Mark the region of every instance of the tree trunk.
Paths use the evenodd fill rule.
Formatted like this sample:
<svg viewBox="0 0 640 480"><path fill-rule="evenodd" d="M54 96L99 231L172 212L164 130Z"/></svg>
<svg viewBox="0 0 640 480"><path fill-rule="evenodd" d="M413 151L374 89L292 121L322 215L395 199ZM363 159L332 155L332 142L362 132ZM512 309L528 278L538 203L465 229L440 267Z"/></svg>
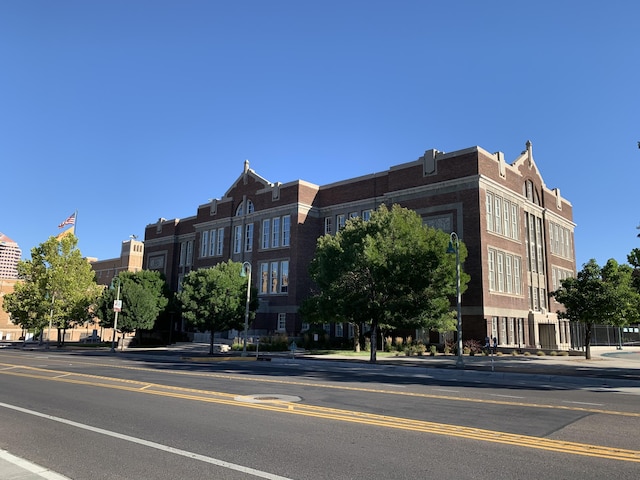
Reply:
<svg viewBox="0 0 640 480"><path fill-rule="evenodd" d="M357 354L361 351L360 338L360 326L357 322L353 324L354 332L354 350Z"/></svg>
<svg viewBox="0 0 640 480"><path fill-rule="evenodd" d="M377 350L377 324L376 322L372 322L371 328L370 355L370 363L376 363L377 358L376 354Z"/></svg>
<svg viewBox="0 0 640 480"><path fill-rule="evenodd" d="M212 355L214 354L214 332L215 331L211 330L210 335L210 349L209 354Z"/></svg>
<svg viewBox="0 0 640 480"><path fill-rule="evenodd" d="M590 344L591 340L592 328L593 324L590 323L585 325L585 358L588 360L592 359L591 358Z"/></svg>

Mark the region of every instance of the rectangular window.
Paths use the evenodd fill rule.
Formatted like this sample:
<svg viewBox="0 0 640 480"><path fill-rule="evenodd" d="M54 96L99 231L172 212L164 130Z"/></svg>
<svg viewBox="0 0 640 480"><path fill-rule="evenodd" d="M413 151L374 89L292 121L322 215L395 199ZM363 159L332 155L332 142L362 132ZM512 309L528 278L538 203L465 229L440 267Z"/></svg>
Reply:
<svg viewBox="0 0 640 480"><path fill-rule="evenodd" d="M281 332L285 332L286 330L286 313L278 313L278 317L277 330Z"/></svg>
<svg viewBox="0 0 640 480"><path fill-rule="evenodd" d="M237 253L236 254L241 252L242 244L242 226L238 225L236 225L234 231L234 253Z"/></svg>
<svg viewBox="0 0 640 480"><path fill-rule="evenodd" d="M265 219L262 223L262 249L268 249L270 244L270 219Z"/></svg>
<svg viewBox="0 0 640 480"><path fill-rule="evenodd" d="M564 245L564 230L561 226L558 230L559 232L559 243L560 249L558 253L560 255L564 257L565 256Z"/></svg>
<svg viewBox="0 0 640 480"><path fill-rule="evenodd" d="M325 217L324 222L324 233L329 235L332 234L332 217Z"/></svg>
<svg viewBox="0 0 640 480"><path fill-rule="evenodd" d="M270 265L270 293L278 293L278 284L279 262L271 262Z"/></svg>
<svg viewBox="0 0 640 480"><path fill-rule="evenodd" d="M518 217L519 219L518 211L518 207L516 204L512 204L511 207L511 221L512 225L511 230L511 238L518 240L519 238L519 232Z"/></svg>
<svg viewBox="0 0 640 480"><path fill-rule="evenodd" d="M514 290L515 294L520 295L522 294L521 283L521 262L520 257L513 257L513 264L514 286Z"/></svg>
<svg viewBox="0 0 640 480"><path fill-rule="evenodd" d="M506 284L506 293L513 293L513 280L512 265L512 261L513 257L510 255L505 255L505 270L506 276L505 274Z"/></svg>
<svg viewBox="0 0 640 480"><path fill-rule="evenodd" d="M345 226L346 218L344 214L339 214L341 215L337 215L336 220L336 231L339 232Z"/></svg>
<svg viewBox="0 0 640 480"><path fill-rule="evenodd" d="M554 236L553 223L549 222L549 235L550 249L551 253L556 253L554 245Z"/></svg>
<svg viewBox="0 0 640 480"><path fill-rule="evenodd" d="M200 253L200 257L206 257L208 252L208 231L205 231L201 232L201 240Z"/></svg>
<svg viewBox="0 0 640 480"><path fill-rule="evenodd" d="M290 223L291 225L290 215L287 215L282 217L282 239L281 246L286 247L290 245Z"/></svg>
<svg viewBox="0 0 640 480"><path fill-rule="evenodd" d="M350 212L349 215L349 219L353 219L358 217L359 215L360 214L356 211L357 212Z"/></svg>
<svg viewBox="0 0 640 480"><path fill-rule="evenodd" d="M495 199L494 203L495 207L494 209L495 221L494 225L495 229L495 233L502 234L501 208L502 199L501 198L496 196Z"/></svg>
<svg viewBox="0 0 640 480"><path fill-rule="evenodd" d="M536 248L537 252L538 272L540 273L544 273L544 266L542 238L542 220L536 216Z"/></svg>
<svg viewBox="0 0 640 480"><path fill-rule="evenodd" d="M267 294L269 291L269 263L261 263L260 266L260 289L259 287L260 294Z"/></svg>
<svg viewBox="0 0 640 480"><path fill-rule="evenodd" d="M493 196L491 193L487 192L486 197L486 213L487 229L488 231L492 231L494 230L493 225Z"/></svg>
<svg viewBox="0 0 640 480"><path fill-rule="evenodd" d="M363 210L362 213L362 217L364 221L368 221L370 220L372 211L370 210Z"/></svg>
<svg viewBox="0 0 640 480"><path fill-rule="evenodd" d="M276 248L280 246L280 218L277 217L272 219L272 241L271 243L273 248Z"/></svg>
<svg viewBox="0 0 640 480"><path fill-rule="evenodd" d="M323 326L323 330L328 334L330 334L330 324L328 323L324 323Z"/></svg>
<svg viewBox="0 0 640 480"><path fill-rule="evenodd" d="M497 256L498 290L500 292L504 292L504 254L501 252L497 252Z"/></svg>
<svg viewBox="0 0 640 480"><path fill-rule="evenodd" d="M223 253L224 241L224 227L217 229L217 240L216 255L220 257Z"/></svg>
<svg viewBox="0 0 640 480"><path fill-rule="evenodd" d="M509 219L510 213L510 204L506 199L503 203L504 210L503 213L504 229L503 231L505 236L510 237L510 217Z"/></svg>
<svg viewBox="0 0 640 480"><path fill-rule="evenodd" d="M280 293L288 293L289 273L289 261L285 260L280 262Z"/></svg>
<svg viewBox="0 0 640 480"><path fill-rule="evenodd" d="M215 251L216 245L216 231L217 230L213 229L209 231L209 238L210 236L209 243L209 251L208 255L213 257L216 253L216 249Z"/></svg>
<svg viewBox="0 0 640 480"><path fill-rule="evenodd" d="M335 326L335 337L342 338L344 335L344 331L343 324L341 323L336 323Z"/></svg>
<svg viewBox="0 0 640 480"><path fill-rule="evenodd" d="M193 249L194 245L192 240L191 240L187 242L187 256L186 260L188 266L193 264Z"/></svg>
<svg viewBox="0 0 640 480"><path fill-rule="evenodd" d="M303 322L301 325L301 332L308 331L310 327L310 324L306 322Z"/></svg>
<svg viewBox="0 0 640 480"><path fill-rule="evenodd" d="M489 282L489 291L495 291L496 287L496 283L495 260L495 250L489 250L488 255Z"/></svg>
<svg viewBox="0 0 640 480"><path fill-rule="evenodd" d="M186 257L186 243L181 241L180 246L179 266L183 266L185 265Z"/></svg>
<svg viewBox="0 0 640 480"><path fill-rule="evenodd" d="M254 226L254 222L246 224L245 229L245 252L251 252L253 247L253 240Z"/></svg>

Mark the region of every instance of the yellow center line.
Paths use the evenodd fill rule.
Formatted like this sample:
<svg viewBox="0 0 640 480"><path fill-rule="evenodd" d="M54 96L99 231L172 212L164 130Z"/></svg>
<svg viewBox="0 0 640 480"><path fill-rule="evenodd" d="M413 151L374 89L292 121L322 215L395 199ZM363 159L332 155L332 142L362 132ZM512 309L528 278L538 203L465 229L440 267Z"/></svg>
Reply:
<svg viewBox="0 0 640 480"><path fill-rule="evenodd" d="M277 379L251 376L223 374L208 372L188 372L172 370L166 370L161 373L176 375L211 378L235 381L246 381L268 384L275 384L308 387L346 391L351 391L420 398L492 405L509 406L517 406L533 408L548 409L617 416L640 418L640 413L601 409L571 405L544 404L493 399L467 398L448 395L423 393L350 386L318 383L295 380ZM98 363L76 362L77 364L127 370L159 373L156 369L145 367L139 367ZM15 368L19 368L19 365L1 364Z"/></svg>
<svg viewBox="0 0 640 480"><path fill-rule="evenodd" d="M193 389L94 375L65 372L69 375L55 375L63 372L34 367L20 367L10 371L0 369L0 374L100 387L173 398L297 415L358 424L438 435L458 437L473 440L579 455L640 463L640 451L556 440L484 429L424 421L412 419L310 405L277 401L265 403L253 403L237 400L237 395L221 392Z"/></svg>

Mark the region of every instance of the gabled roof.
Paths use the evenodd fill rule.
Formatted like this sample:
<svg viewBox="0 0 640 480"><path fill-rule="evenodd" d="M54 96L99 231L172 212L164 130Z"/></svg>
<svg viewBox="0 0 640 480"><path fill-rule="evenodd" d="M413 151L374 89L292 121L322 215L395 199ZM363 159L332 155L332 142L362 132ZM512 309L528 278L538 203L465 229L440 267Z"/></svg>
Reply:
<svg viewBox="0 0 640 480"><path fill-rule="evenodd" d="M269 187L270 188L275 185L259 175L253 170L249 168L249 161L245 159L243 173L233 182L229 188L225 193L224 197L228 197L233 189L237 187L240 182L246 182L248 177L252 178L258 183L262 184L265 188Z"/></svg>

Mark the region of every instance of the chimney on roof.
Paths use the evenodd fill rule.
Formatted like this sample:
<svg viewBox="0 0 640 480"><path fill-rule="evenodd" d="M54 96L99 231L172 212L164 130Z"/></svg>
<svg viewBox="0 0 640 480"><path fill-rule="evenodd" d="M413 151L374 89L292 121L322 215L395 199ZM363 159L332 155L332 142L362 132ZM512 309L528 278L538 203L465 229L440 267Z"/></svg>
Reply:
<svg viewBox="0 0 640 480"><path fill-rule="evenodd" d="M249 161L248 159L244 161L244 174L247 174L249 170Z"/></svg>

